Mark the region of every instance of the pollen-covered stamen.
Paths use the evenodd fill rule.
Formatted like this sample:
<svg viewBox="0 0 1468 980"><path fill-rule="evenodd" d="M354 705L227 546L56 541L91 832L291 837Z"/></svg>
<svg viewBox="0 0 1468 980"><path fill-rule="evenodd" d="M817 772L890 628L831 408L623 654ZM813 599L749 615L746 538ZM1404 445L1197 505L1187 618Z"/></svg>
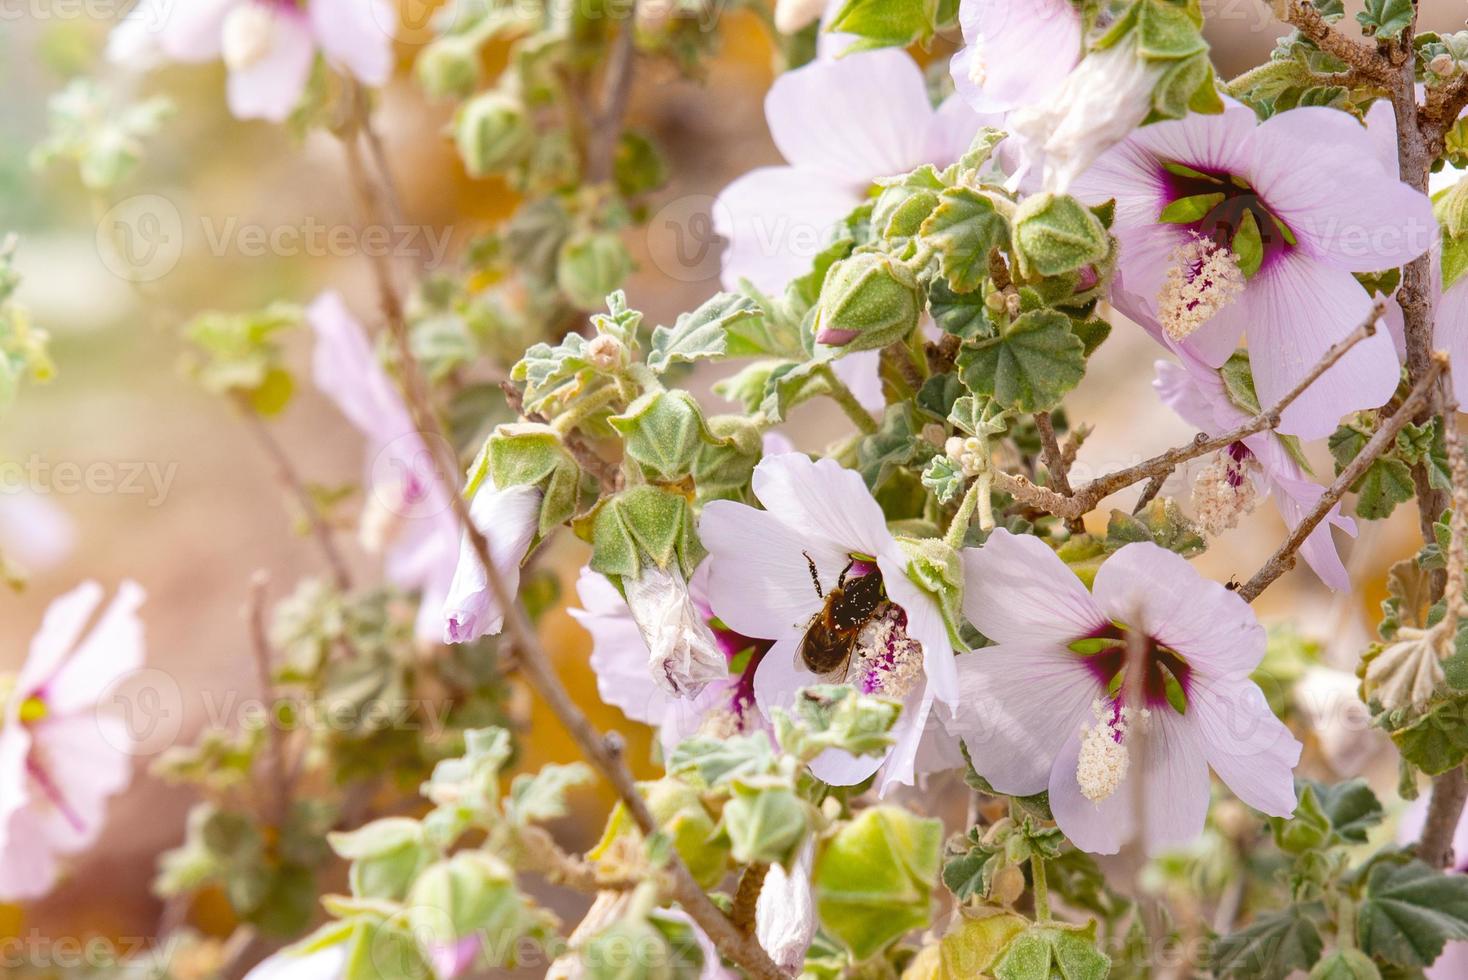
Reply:
<svg viewBox="0 0 1468 980"><path fill-rule="evenodd" d="M1159 319L1168 336L1177 341L1185 340L1236 299L1244 289L1246 278L1240 266L1238 256L1229 248L1213 240L1196 234L1172 253L1173 262L1158 297Z"/></svg>
<svg viewBox="0 0 1468 980"><path fill-rule="evenodd" d="M878 695L901 700L916 686L923 673L923 651L920 643L907 634L907 615L897 606L888 603L863 627L856 644L849 673L851 683L864 694Z"/></svg>
<svg viewBox="0 0 1468 980"><path fill-rule="evenodd" d="M1111 796L1126 778L1130 763L1127 734L1139 726L1143 732L1150 718L1150 711L1144 708L1139 712L1123 707L1120 699L1107 702L1097 699L1092 702L1092 712L1096 724L1082 727L1082 739L1077 763L1076 778L1083 795L1094 802L1099 802Z"/></svg>
<svg viewBox="0 0 1468 980"><path fill-rule="evenodd" d="M1215 536L1236 527L1240 518L1252 511L1257 501L1257 491L1252 475L1260 467L1252 452L1242 443L1236 442L1218 453L1215 457L1199 474L1193 486L1192 500L1199 525L1210 535Z"/></svg>

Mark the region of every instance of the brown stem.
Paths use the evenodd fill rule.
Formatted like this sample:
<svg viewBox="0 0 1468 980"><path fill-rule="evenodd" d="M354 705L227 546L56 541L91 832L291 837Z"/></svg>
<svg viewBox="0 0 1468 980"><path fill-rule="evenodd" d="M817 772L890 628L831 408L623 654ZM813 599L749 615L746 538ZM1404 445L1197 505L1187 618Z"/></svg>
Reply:
<svg viewBox="0 0 1468 980"><path fill-rule="evenodd" d="M468 504L461 493L450 493L453 512L484 571L491 594L505 612L505 629L508 639L519 651L520 670L595 768L610 782L634 821L646 836L660 829L624 761L622 740L614 733L600 735L563 687L523 608L491 559L487 538L470 518ZM667 859L674 897L718 948L751 976L763 980L783 980L784 975L754 939L740 933L726 915L715 906L695 880L676 851ZM419 366L411 350L403 308L388 268L379 256L373 263L381 308L399 357L404 393L414 424L421 432L442 434L442 429L429 406ZM354 185L370 222L378 199L360 159L360 149L355 138L346 138L344 144ZM445 439L431 439L429 445L452 445Z"/></svg>
<svg viewBox="0 0 1468 980"><path fill-rule="evenodd" d="M297 473L291 460L265 423L243 397L239 396L236 401L245 424L265 454L273 462L279 484L294 498L304 514L312 534L330 569L336 586L341 592L351 589L351 577L346 564L336 545L333 530L325 520L304 482Z"/></svg>
<svg viewBox="0 0 1468 980"><path fill-rule="evenodd" d="M248 615L252 650L261 696L270 708L267 719L269 752L265 757L265 781L272 789L270 821L275 828L283 827L289 812L292 790L285 735L274 714L274 685L271 648L265 624L265 611L269 577L264 570L256 572L251 581Z"/></svg>
<svg viewBox="0 0 1468 980"><path fill-rule="evenodd" d="M1397 436L1432 399L1433 390L1445 365L1445 359L1435 358L1427 374L1418 383L1394 415L1376 432L1363 449L1341 473L1320 498L1310 513L1294 527L1285 541L1258 573L1239 589L1239 595L1250 603L1284 573L1294 566L1298 549L1344 495L1366 472L1371 465L1394 445Z"/></svg>
<svg viewBox="0 0 1468 980"><path fill-rule="evenodd" d="M730 917L736 929L745 936L752 936L755 932L757 904L769 869L768 864L754 864L746 867L741 874L734 898Z"/></svg>
<svg viewBox="0 0 1468 980"><path fill-rule="evenodd" d="M1454 853L1453 842L1465 805L1468 801L1468 777L1462 767L1452 770L1434 779L1425 823L1416 851L1418 858L1431 867L1446 868L1458 858Z"/></svg>
<svg viewBox="0 0 1468 980"><path fill-rule="evenodd" d="M1354 71L1373 81L1389 84L1395 73L1392 65L1371 45L1354 39L1336 30L1326 22L1314 5L1306 0L1283 0L1283 4L1276 2L1276 12L1324 51L1345 61Z"/></svg>
<svg viewBox="0 0 1468 980"><path fill-rule="evenodd" d="M1190 443L1170 450L1143 462L1089 482L1070 495L1037 486L1026 478L995 471L995 486L1026 504L1067 520L1077 520L1093 509L1106 497L1141 481L1169 475L1176 467L1190 460L1224 448L1247 437L1278 426L1281 415L1304 391L1357 344L1374 334L1376 322L1382 314L1382 306L1378 302L1373 308L1370 318L1330 348L1312 370L1272 408L1237 428L1218 437L1210 438L1201 433Z"/></svg>
<svg viewBox="0 0 1468 980"><path fill-rule="evenodd" d="M1042 458L1048 474L1048 482L1061 494L1071 496L1073 492L1069 481L1068 468L1054 430L1052 418L1050 412L1037 412L1034 418L1042 442ZM1072 531L1080 531L1084 529L1080 518L1074 518L1069 522Z"/></svg>

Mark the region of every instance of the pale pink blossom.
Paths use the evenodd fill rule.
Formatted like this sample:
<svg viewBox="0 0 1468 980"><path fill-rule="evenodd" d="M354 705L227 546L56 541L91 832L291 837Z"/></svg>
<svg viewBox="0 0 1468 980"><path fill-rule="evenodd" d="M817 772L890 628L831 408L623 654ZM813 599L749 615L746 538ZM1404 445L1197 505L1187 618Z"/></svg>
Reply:
<svg viewBox="0 0 1468 980"><path fill-rule="evenodd" d="M1169 335L1210 366L1222 365L1246 336L1259 400L1267 406L1278 402L1319 362L1328 349L1367 320L1373 300L1351 273L1382 271L1410 261L1430 248L1436 227L1427 197L1402 183L1377 155L1377 140L1349 114L1311 106L1282 112L1261 123L1251 109L1230 101L1220 115L1197 115L1144 127L1106 154L1075 183L1074 193L1093 204L1116 200L1115 234L1121 247L1111 300L1122 312L1160 336ZM1384 405L1396 388L1400 366L1384 338L1355 347L1284 412L1281 431L1311 439L1327 435L1346 412ZM1238 234L1251 223L1258 229L1258 269L1249 269L1251 251ZM1231 287L1230 265L1248 280L1239 291ZM1209 250L1204 262L1194 255L1201 243ZM1161 221L1164 210L1175 205L1170 221ZM1189 217L1189 203L1203 216Z"/></svg>
<svg viewBox="0 0 1468 980"><path fill-rule="evenodd" d="M279 122L287 118L303 98L318 52L332 67L370 86L381 86L387 82L393 67L392 32L398 18L389 0L265 0L142 0L116 28L109 40L109 56L114 62L145 69L165 61L199 63L223 60L229 72L227 95L234 116Z"/></svg>
<svg viewBox="0 0 1468 980"><path fill-rule="evenodd" d="M369 551L384 551L388 579L401 588L422 590L415 634L426 642L437 642L442 630L440 616L459 558L459 531L448 494L452 492L440 477L435 457L414 424L398 388L382 366L365 331L335 291L322 294L306 312L316 337L312 373L316 386L330 398L367 440L363 481L365 500L361 529L363 541Z"/></svg>
<svg viewBox="0 0 1468 980"><path fill-rule="evenodd" d="M27 492L16 492L0 496L0 559L16 565L25 573L47 571L64 561L75 548L77 536L76 524L66 511L44 496Z"/></svg>
<svg viewBox="0 0 1468 980"><path fill-rule="evenodd" d="M1308 476L1277 435L1267 430L1247 437L1222 451L1239 466L1236 472L1253 483L1260 496L1271 496L1287 525L1292 529L1312 511L1325 489ZM1183 419L1211 438L1247 425L1252 416L1232 402L1218 373L1186 350L1177 351L1181 364L1159 361L1154 385L1163 401ZM1354 536L1356 531L1355 521L1341 515L1339 503L1304 541L1299 553L1327 586L1339 591L1349 591L1351 583L1332 538L1332 525Z"/></svg>
<svg viewBox="0 0 1468 980"><path fill-rule="evenodd" d="M1059 828L1081 849L1112 854L1145 827L1144 845L1151 854L1189 841L1203 830L1210 797L1209 766L1244 802L1270 815L1290 816L1296 805L1292 774L1302 746L1270 710L1266 698L1250 676L1265 654L1266 634L1246 602L1221 585L1203 578L1180 556L1148 542L1127 545L1109 557L1097 572L1091 592L1044 541L999 530L966 559L965 616L995 644L958 659L962 708L952 727L966 742L975 768L999 792L1023 797L1046 791ZM1142 704L1124 704L1123 688L1110 693L1124 664L1132 630L1145 639L1147 666ZM1146 739L1141 770L1131 771L1136 738ZM1142 780L1143 815L1134 808L1139 776Z"/></svg>
<svg viewBox="0 0 1468 980"><path fill-rule="evenodd" d="M951 72L957 92L976 112L1003 113L1044 102L1060 91L1070 73L1083 59L1083 25L1080 12L1072 0L962 0L958 13L965 46L951 59Z"/></svg>
<svg viewBox="0 0 1468 980"><path fill-rule="evenodd" d="M499 489L486 473L470 504L470 518L487 539L490 559L511 596L518 592L522 564L537 533L542 492L537 486L521 486ZM489 584L486 572L466 534L461 539L459 559L443 606L444 642L452 644L470 642L481 637L499 633L503 626L505 610Z"/></svg>
<svg viewBox="0 0 1468 980"><path fill-rule="evenodd" d="M346 975L348 948L346 944L339 944L304 954L288 949L276 953L260 963L245 975L244 980L339 980Z"/></svg>
<svg viewBox="0 0 1468 980"><path fill-rule="evenodd" d="M764 718L755 706L754 679L757 667L772 644L738 634L716 620L709 605L708 582L709 562L701 565L688 584L691 597L731 668L727 677L709 684L693 697L678 697L660 684L649 669L650 648L621 593L605 576L584 567L576 584L582 607L568 610L592 637L591 664L602 701L620 708L627 717L659 729L665 757L683 740L703 731L718 736L766 729Z"/></svg>
<svg viewBox="0 0 1468 980"><path fill-rule="evenodd" d="M841 576L881 575L885 596L840 678L861 691L901 701L904 708L893 732L894 742L885 756L856 757L839 750L826 750L810 766L817 777L834 785L853 785L877 773L878 792L913 782L934 699L953 705L958 692L952 645L937 601L907 578L909 559L888 529L881 509L858 474L828 459L816 461L797 453L766 457L755 470L752 489L764 510L729 501L715 501L705 505L699 532L709 552L708 591L713 612L723 624L745 636L773 641L754 673L755 702L767 716L775 708L789 708L802 687L834 681L812 673L801 660L801 643L810 623ZM812 580L812 564L821 588Z"/></svg>
<svg viewBox="0 0 1468 980"><path fill-rule="evenodd" d="M87 632L104 594L101 586L89 581L51 603L32 642L27 660L4 699L0 736L0 901L35 899L51 891L61 872L63 859L92 847L103 828L107 800L126 787L131 777L133 737L125 720L99 701L115 684L144 664L143 629L136 612L144 599L143 589L133 582L123 582L112 602Z"/></svg>
<svg viewBox="0 0 1468 980"><path fill-rule="evenodd" d="M786 164L758 168L735 180L721 192L713 208L715 231L728 242L721 267L724 288L735 289L746 279L763 292L779 295L790 281L808 272L816 255L830 243L841 220L865 200L877 180L907 172L925 163L943 167L960 159L985 121L955 95L934 109L921 70L904 51L889 49L851 54L834 60L819 60L778 77L765 97L765 112L771 135ZM883 404L877 373L878 351L852 354L835 362L836 370L865 406L876 408Z"/></svg>

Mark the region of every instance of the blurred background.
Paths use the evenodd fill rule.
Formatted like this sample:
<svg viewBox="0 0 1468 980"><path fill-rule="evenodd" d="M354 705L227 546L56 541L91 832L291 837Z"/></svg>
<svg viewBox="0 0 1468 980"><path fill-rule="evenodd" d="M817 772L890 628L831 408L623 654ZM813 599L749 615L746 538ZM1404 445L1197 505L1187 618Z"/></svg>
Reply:
<svg viewBox="0 0 1468 980"><path fill-rule="evenodd" d="M20 297L51 336L58 376L47 385L28 386L0 430L0 529L62 519L73 527L75 546L59 562L38 555L25 591L0 595L0 672L18 667L47 602L85 578L112 586L129 577L145 586L148 662L173 686L176 741L187 741L235 696L256 695L242 611L252 574L266 568L280 589L322 568L310 543L297 533L269 464L227 403L203 391L181 373L179 326L203 309L246 310L280 299L306 304L324 287L337 287L364 318L374 309L361 256L311 245L311 228L351 227L355 221L338 151L326 137L294 138L281 127L236 121L226 111L219 67L171 68L149 77L145 85L174 99L178 114L152 139L142 170L105 200L88 193L68 168L33 173L27 155L46 133L46 101L76 73L95 71L111 20L124 4L32 0L0 9L0 231L19 234ZM762 98L771 78L772 50L754 15L737 11L727 18L722 53L701 84L643 72L633 95L631 118L663 147L674 179L654 200L652 222L632 244L639 266L626 292L651 322L670 322L718 289L715 252L693 265L677 260L680 236L706 229L711 196L747 169L779 160L763 125ZM148 777L143 757L132 789L112 804L106 838L45 901L26 908L0 906L0 935L35 929L50 935L148 935L161 912L148 887L157 853L180 842L189 797ZM445 135L447 112L428 103L406 73L426 32L423 0L410 0L397 50L400 71L381 97L380 122L407 221L447 238L448 255L514 209L513 196L496 181L469 181ZM1128 464L1192 436L1150 390L1156 348L1139 330L1120 323L1070 402L1095 429L1076 466L1080 478ZM1349 669L1375 620L1380 593L1332 596L1307 572L1295 572L1265 596L1260 611L1323 643L1324 656ZM363 449L360 439L331 404L305 385L287 412L271 425L307 479L328 486L359 478ZM158 277L137 285L114 273L98 234L110 211L140 195L161 195L176 213L182 246ZM1261 0L1205 0L1217 64L1226 76L1265 59L1279 31ZM568 683L603 727L634 729L616 710L597 706L586 637L561 609L545 619L545 637ZM1248 577L1283 534L1273 507L1264 506L1199 560L1208 575ZM1415 517L1405 508L1346 547L1349 565L1361 582L1381 582L1387 565L1417 550ZM568 741L525 700L514 707L527 727L520 764L531 768L575 755ZM786 433L802 448L816 449L840 430L823 404L798 409ZM1454 0L1424 0L1425 28L1462 29L1465 9ZM586 553L569 541L546 556L574 602L573 580ZM589 807L561 828L569 846L586 847L601 829L599 807ZM285 229L291 245L255 249L229 228ZM309 338L300 330L289 341L292 366L308 378ZM379 569L343 534L360 579L371 581ZM711 376L699 375L692 388L712 403ZM631 758L647 758L646 734L634 734ZM1322 447L1315 447L1320 473L1330 472ZM1185 483L1167 488L1186 501Z"/></svg>

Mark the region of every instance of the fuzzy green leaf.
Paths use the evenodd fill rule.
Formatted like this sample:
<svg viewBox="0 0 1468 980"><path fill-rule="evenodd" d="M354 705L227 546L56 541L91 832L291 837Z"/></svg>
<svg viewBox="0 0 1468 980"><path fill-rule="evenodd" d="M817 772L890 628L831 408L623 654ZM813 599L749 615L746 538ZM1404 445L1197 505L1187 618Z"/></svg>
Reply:
<svg viewBox="0 0 1468 980"><path fill-rule="evenodd" d="M1373 866L1367 880L1366 897L1358 911L1358 933L1361 949L1372 956L1405 967L1427 967L1435 961L1449 940L1468 940L1468 877L1444 874L1419 861L1401 864L1382 861Z"/></svg>
<svg viewBox="0 0 1468 980"><path fill-rule="evenodd" d="M971 188L959 187L946 190L940 196L938 206L922 224L921 233L924 242L937 252L941 271L949 287L956 293L963 294L973 292L988 275L990 254L993 249L1006 247L1009 240L1009 225L989 197Z"/></svg>
<svg viewBox="0 0 1468 980"><path fill-rule="evenodd" d="M1084 342L1072 331L1069 317L1053 310L1039 310L1019 316L997 337L966 344L958 359L958 367L964 381L974 393L992 397L1002 407L1028 413L1053 409L1081 379L1085 370Z"/></svg>

